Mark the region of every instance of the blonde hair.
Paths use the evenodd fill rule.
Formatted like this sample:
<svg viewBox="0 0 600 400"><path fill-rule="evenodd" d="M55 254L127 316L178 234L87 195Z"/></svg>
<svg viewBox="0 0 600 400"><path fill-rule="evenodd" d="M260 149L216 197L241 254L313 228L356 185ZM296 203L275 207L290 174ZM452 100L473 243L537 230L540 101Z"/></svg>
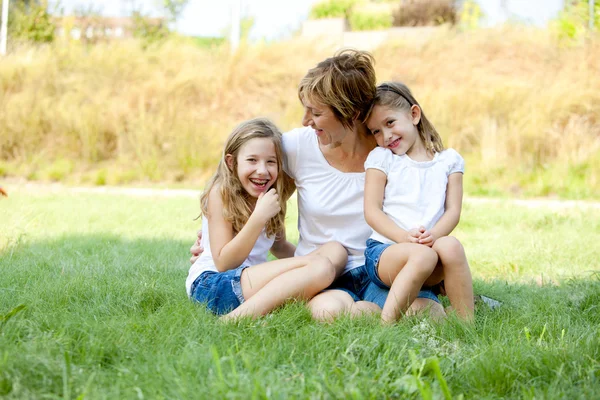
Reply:
<svg viewBox="0 0 600 400"><path fill-rule="evenodd" d="M272 140L275 147L278 171L278 176L273 186L279 195L279 200L281 211L266 223L266 234L271 237L284 231L286 207L286 201L294 191L293 181L283 172L282 165L283 152L281 143L282 135L278 128L267 118L256 118L242 123L235 128L228 138L220 161L216 171L207 184L200 198L202 214L208 215L208 203L209 193L215 188L219 189L223 202L223 209L222 214L225 220L231 223L235 234L241 230L253 212L253 208L249 195L243 187L237 173L237 157L241 147L253 138L266 138ZM229 153L233 156L233 164L230 169L225 159Z"/></svg>
<svg viewBox="0 0 600 400"><path fill-rule="evenodd" d="M417 127L420 137L424 144L426 149L433 152L440 152L444 150L444 146L441 137L435 128L428 119L420 105L414 97L409 89L405 84L398 82L386 82L377 86L377 91L370 111L367 116L371 113L373 107L377 105L409 112L414 104L421 109L421 116Z"/></svg>
<svg viewBox="0 0 600 400"><path fill-rule="evenodd" d="M308 100L315 101L330 107L338 120L346 127L351 128L356 120L362 123L366 119L366 115L375 96L376 90L376 80L373 57L369 52L348 49L337 52L331 57L321 62L314 68L309 71L299 84L298 95L301 101Z"/></svg>

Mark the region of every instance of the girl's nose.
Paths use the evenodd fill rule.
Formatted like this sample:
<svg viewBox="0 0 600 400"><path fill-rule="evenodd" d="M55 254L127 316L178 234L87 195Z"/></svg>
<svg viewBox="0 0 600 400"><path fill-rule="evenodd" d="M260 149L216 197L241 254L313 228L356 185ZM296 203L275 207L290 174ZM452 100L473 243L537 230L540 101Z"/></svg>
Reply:
<svg viewBox="0 0 600 400"><path fill-rule="evenodd" d="M384 138L384 142L387 143L389 142L392 137L392 133L390 131L386 130L383 131Z"/></svg>
<svg viewBox="0 0 600 400"><path fill-rule="evenodd" d="M267 164L264 162L260 162L257 166L257 173L262 174L260 175L265 175L268 173Z"/></svg>

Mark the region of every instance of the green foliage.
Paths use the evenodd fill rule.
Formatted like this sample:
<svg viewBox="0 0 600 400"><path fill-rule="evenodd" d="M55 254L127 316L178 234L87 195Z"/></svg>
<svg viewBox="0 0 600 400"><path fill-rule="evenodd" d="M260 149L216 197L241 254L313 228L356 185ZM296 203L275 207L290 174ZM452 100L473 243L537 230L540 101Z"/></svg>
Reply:
<svg viewBox="0 0 600 400"><path fill-rule="evenodd" d="M425 26L440 25L446 23L454 24L457 19L457 10L454 0L411 0L407 1L401 1L398 8L394 12L393 26Z"/></svg>
<svg viewBox="0 0 600 400"><path fill-rule="evenodd" d="M190 0L156 0L159 5L166 11L171 22L176 22L184 10L187 6Z"/></svg>
<svg viewBox="0 0 600 400"><path fill-rule="evenodd" d="M324 0L315 4L311 9L309 17L312 19L337 18L350 18L350 16L354 7L359 4L364 3L364 0Z"/></svg>
<svg viewBox="0 0 600 400"><path fill-rule="evenodd" d="M467 0L463 2L458 18L459 19L461 28L465 30L472 30L478 28L482 17L483 17L483 13L478 3L474 0Z"/></svg>
<svg viewBox="0 0 600 400"><path fill-rule="evenodd" d="M225 37L194 37L193 39L192 37L192 42L196 45L201 48L211 48L216 46L220 46L226 43L227 42Z"/></svg>
<svg viewBox="0 0 600 400"><path fill-rule="evenodd" d="M39 43L47 43L54 41L55 26L51 16L48 11L46 2L30 1L14 1L10 3L8 26L9 36L15 39Z"/></svg>
<svg viewBox="0 0 600 400"><path fill-rule="evenodd" d="M145 16L140 11L135 11L132 15L134 25L133 32L134 37L140 38L147 44L149 44L163 41L169 36L170 32L168 28L165 24L154 22L156 21Z"/></svg>
<svg viewBox="0 0 600 400"><path fill-rule="evenodd" d="M552 28L556 31L559 38L569 40L578 40L585 36L586 32L589 30L590 14L588 1L578 0L567 2L565 7L556 20L552 23ZM600 1L596 0L593 11L593 23L595 32L600 30Z"/></svg>
<svg viewBox="0 0 600 400"><path fill-rule="evenodd" d="M392 15L392 10L388 4L378 4L372 3L370 4L365 4L357 6L353 9L348 19L350 26L353 31L374 30L381 30L391 28L393 20Z"/></svg>

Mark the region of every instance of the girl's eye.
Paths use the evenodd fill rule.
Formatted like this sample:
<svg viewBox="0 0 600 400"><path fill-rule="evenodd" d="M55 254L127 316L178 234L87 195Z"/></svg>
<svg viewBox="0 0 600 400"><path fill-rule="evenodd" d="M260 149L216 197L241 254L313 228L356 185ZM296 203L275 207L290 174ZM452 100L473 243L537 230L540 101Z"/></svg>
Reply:
<svg viewBox="0 0 600 400"><path fill-rule="evenodd" d="M267 162L270 164L276 164L276 161L272 160Z"/></svg>
<svg viewBox="0 0 600 400"><path fill-rule="evenodd" d="M247 161L254 162L257 160L254 158L248 158Z"/></svg>
<svg viewBox="0 0 600 400"><path fill-rule="evenodd" d="M376 135L380 133L380 130L373 130L372 133L374 135Z"/></svg>
<svg viewBox="0 0 600 400"><path fill-rule="evenodd" d="M394 120L389 120L388 122L387 120L387 125L390 126L393 124Z"/></svg>

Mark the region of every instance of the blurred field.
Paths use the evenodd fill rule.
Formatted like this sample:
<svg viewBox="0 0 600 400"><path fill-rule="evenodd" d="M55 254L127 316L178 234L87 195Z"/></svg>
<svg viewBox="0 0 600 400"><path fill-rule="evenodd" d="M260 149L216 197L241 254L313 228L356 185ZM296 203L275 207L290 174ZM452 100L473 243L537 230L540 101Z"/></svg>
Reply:
<svg viewBox="0 0 600 400"><path fill-rule="evenodd" d="M100 185L166 181L199 188L218 160L223 140L234 125L244 119L260 115L271 117L285 130L299 126L302 110L295 89L303 73L336 50L328 44L293 41L244 47L233 57L225 45L202 46L181 40L174 40L149 48L136 41L86 47L58 42L45 47L19 49L0 62L0 179L10 177ZM558 196L565 198L599 198L600 190L600 42L597 37L582 44L563 43L548 31L520 28L462 32L447 31L426 44L400 42L388 43L374 52L379 80L400 79L409 85L449 147L457 148L467 159L466 192L478 195Z"/></svg>

